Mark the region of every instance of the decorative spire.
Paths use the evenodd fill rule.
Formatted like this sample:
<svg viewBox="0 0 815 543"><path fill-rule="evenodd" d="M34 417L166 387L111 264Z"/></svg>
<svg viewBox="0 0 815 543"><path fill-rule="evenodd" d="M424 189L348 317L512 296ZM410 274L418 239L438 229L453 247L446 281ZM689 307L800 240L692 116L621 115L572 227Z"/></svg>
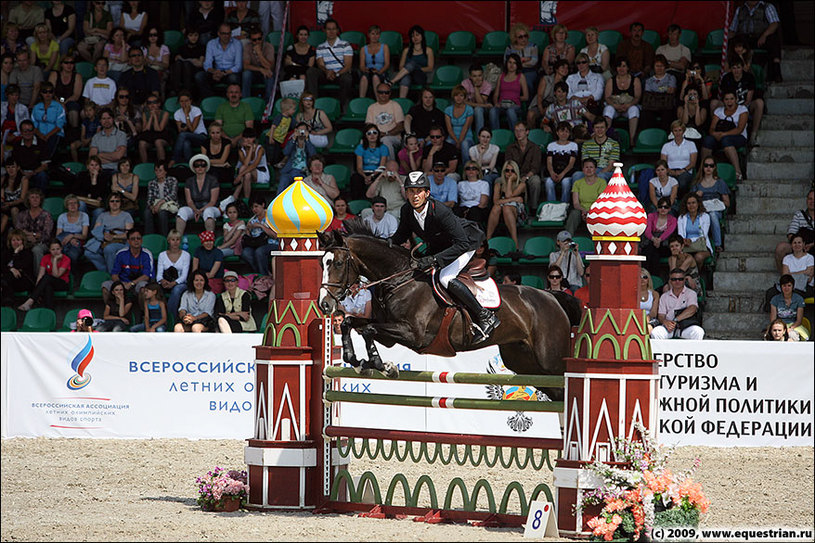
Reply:
<svg viewBox="0 0 815 543"><path fill-rule="evenodd" d="M608 236L639 237L646 229L647 217L643 207L631 191L622 172L623 163L614 163L614 173L606 188L592 205L586 219L588 229L593 236Z"/></svg>
<svg viewBox="0 0 815 543"><path fill-rule="evenodd" d="M315 236L317 231L323 232L330 224L333 218L333 211L330 204L325 198L303 182L301 177L295 177L295 182L288 187L269 204L266 215L266 221L270 228L280 236L287 237L310 237Z"/></svg>

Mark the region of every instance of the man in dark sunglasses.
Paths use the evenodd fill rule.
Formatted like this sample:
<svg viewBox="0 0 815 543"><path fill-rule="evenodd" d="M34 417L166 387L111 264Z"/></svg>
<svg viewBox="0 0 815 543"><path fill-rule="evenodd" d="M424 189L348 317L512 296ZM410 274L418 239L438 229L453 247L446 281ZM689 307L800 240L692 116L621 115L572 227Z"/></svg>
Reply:
<svg viewBox="0 0 815 543"><path fill-rule="evenodd" d="M696 292L685 285L685 271L680 268L675 268L670 271L669 278L669 290L659 298L658 317L660 325L655 327L651 333L651 339L667 339L676 338L700 340L704 339L704 329L699 325L698 312L698 302Z"/></svg>
<svg viewBox="0 0 815 543"><path fill-rule="evenodd" d="M251 96L251 85L256 82L263 82L265 86L264 99L268 99L275 84L274 74L275 53L273 44L263 40L263 35L260 29L256 27L252 27L249 32L249 43L243 49L242 96L245 98Z"/></svg>
<svg viewBox="0 0 815 543"><path fill-rule="evenodd" d="M366 113L366 123L376 124L382 135L381 141L388 149L390 159L395 159L395 148L401 143L401 139L404 128L404 113L399 103L391 100L391 89L389 84L385 83L380 83L376 88L376 102L369 106Z"/></svg>
<svg viewBox="0 0 815 543"><path fill-rule="evenodd" d="M458 274L466 267L485 238L485 234L476 223L456 216L449 207L445 206L430 196L431 181L424 172L416 171L409 173L405 181L405 190L408 202L401 209L399 227L391 239L394 244L405 244L415 233L428 245L427 256L422 257L416 261L417 268L423 270L439 268L439 282L453 298L466 308L473 321L474 344L478 344L487 339L495 328L500 325L500 321L491 310L482 307L469 288L457 279Z"/></svg>
<svg viewBox="0 0 815 543"><path fill-rule="evenodd" d="M435 169L440 162L446 165L444 175L449 176L457 182L460 178L456 171L457 170L460 156L456 146L446 141L444 136L444 132L440 126L432 126L428 133L427 142L422 152L423 167L425 172L430 173Z"/></svg>
<svg viewBox="0 0 815 543"><path fill-rule="evenodd" d="M160 78L157 71L150 67L146 66L144 55L139 48L134 47L129 50L129 61L132 68L124 72L119 79L119 87L130 91L132 104L138 106L144 105L150 95L159 98L161 89Z"/></svg>

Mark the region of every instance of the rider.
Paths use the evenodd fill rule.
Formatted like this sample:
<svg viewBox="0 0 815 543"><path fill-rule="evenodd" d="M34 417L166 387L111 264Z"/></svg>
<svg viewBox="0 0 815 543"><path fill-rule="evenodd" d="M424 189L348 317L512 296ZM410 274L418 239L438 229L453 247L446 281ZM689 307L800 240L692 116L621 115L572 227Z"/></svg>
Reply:
<svg viewBox="0 0 815 543"><path fill-rule="evenodd" d="M475 339L475 344L485 340L501 322L491 310L482 307L470 290L456 278L474 256L476 250L483 242L485 235L476 223L456 216L451 209L430 197L430 183L425 173L420 171L412 171L406 178L404 184L407 201L401 208L399 226L391 239L394 244L403 244L414 233L427 243L429 255L417 259L418 269L440 266L439 281L456 300L466 307L473 321L474 328L479 335Z"/></svg>

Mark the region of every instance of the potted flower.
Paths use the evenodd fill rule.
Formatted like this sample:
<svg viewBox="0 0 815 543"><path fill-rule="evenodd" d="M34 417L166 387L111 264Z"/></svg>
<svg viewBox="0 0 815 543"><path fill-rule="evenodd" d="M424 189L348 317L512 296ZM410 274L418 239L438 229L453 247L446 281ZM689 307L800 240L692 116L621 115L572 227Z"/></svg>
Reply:
<svg viewBox="0 0 815 543"><path fill-rule="evenodd" d="M247 471L225 470L216 466L214 470L210 471L203 477L197 477L196 482L200 491L197 502L205 511L222 511L229 512L239 510L248 496Z"/></svg>
<svg viewBox="0 0 815 543"><path fill-rule="evenodd" d="M699 483L690 478L699 464L698 458L690 470L674 474L667 466L667 461L673 449L666 451L657 445L645 428L637 425L642 440L616 439L615 466L597 461L586 467L602 478L603 484L593 492L585 493L582 502L583 509L603 505L600 513L588 521L594 540L620 540L634 541L649 540L655 527L698 527L700 514L707 512L710 502L705 496Z"/></svg>

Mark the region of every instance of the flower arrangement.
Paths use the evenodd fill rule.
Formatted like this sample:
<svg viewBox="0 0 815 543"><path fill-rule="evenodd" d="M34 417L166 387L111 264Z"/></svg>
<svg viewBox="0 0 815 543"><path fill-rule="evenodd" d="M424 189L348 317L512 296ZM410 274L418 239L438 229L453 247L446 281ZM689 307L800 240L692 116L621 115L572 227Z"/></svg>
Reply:
<svg viewBox="0 0 815 543"><path fill-rule="evenodd" d="M235 498L240 499L240 505L244 505L248 495L247 471L225 470L217 466L203 477L197 477L196 482L200 491L197 502L204 509L209 511L223 509L226 502Z"/></svg>
<svg viewBox="0 0 815 543"><path fill-rule="evenodd" d="M705 496L699 483L693 481L691 477L699 465L698 457L690 470L675 474L666 466L673 449L665 451L653 439L645 428L638 424L636 428L642 436L641 440L616 439L616 460L627 464L631 467L619 468L597 461L586 467L602 478L604 484L594 491L585 494L582 501L583 509L602 504L602 511L587 523L595 540L637 540L651 537L651 532L655 526L698 526L700 514L707 512L710 502Z"/></svg>

